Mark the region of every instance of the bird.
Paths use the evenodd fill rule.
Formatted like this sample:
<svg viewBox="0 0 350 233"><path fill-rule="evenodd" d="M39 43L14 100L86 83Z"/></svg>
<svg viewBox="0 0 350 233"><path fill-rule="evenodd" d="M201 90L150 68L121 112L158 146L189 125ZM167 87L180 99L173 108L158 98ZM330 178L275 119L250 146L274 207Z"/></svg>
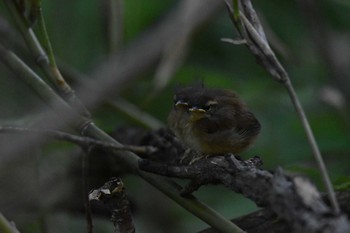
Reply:
<svg viewBox="0 0 350 233"><path fill-rule="evenodd" d="M195 152L201 157L205 157L215 155L223 155L228 153L237 154L249 148L254 142L261 130L261 125L252 112L248 110L247 106L234 91L226 89L210 88L191 86L179 88L175 91L174 100L174 105L168 116L168 125L175 135L186 147Z"/></svg>

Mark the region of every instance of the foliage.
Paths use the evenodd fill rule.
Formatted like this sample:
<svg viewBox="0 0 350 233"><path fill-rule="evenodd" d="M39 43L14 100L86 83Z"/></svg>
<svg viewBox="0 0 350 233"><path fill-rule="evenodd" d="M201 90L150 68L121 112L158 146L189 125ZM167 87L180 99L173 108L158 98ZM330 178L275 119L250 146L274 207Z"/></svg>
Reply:
<svg viewBox="0 0 350 233"><path fill-rule="evenodd" d="M220 41L221 38L237 37L225 9L221 8L208 22L193 33L187 55L165 88L154 94L154 76L158 65L149 66L137 81L128 86L120 95L144 111L165 123L167 115L172 105L172 94L175 86L190 84L199 79L209 87L232 88L244 99L262 123L262 132L254 147L249 151L242 153L243 157L258 155L262 157L265 169L273 169L279 166L308 176L323 189L319 176L302 128L285 90L270 78L244 46L237 46ZM268 29L268 37L288 70L310 121L333 181L341 179L346 185L338 185L348 189L349 177L348 169L350 148L349 139L349 100L344 93L345 103L338 106L328 100L324 90L330 86L334 87L336 93L341 93L343 83L334 78L335 72L331 62L327 61L315 40L313 28L310 28L307 16L302 15L302 4L292 1L265 0L254 2ZM109 57L107 42L106 16L108 12L101 1L43 1L43 10L51 42L60 67L70 66L91 78ZM195 232L207 226L136 177L125 177L124 182L131 199L135 204L136 229L143 229L142 232ZM24 204L26 210L31 209L30 200L40 203L34 195L43 184L54 183L53 179L63 177L62 164L70 164L72 154L76 154L76 148L54 143L47 143L44 148L31 148L29 157L23 161L14 161L0 175L1 179L14 172L21 180L13 186L22 193L31 191ZM0 121L24 124L31 121L44 107L42 102L4 66L0 62ZM120 51L131 46L164 20L168 12L176 7L179 2L156 0L149 1L133 0L124 2L124 15L123 19L124 33ZM348 59L349 52L341 46L343 41L350 42L348 6L338 1L323 0L316 3L324 17L322 26L334 40L330 46L340 58ZM37 232L40 227L40 217L49 212L47 225L62 232L70 232L74 229L83 229L83 218L74 215L68 211L57 211L50 204L51 197L43 203L35 217L21 216L15 211L8 212L23 232ZM220 187L204 187L195 195L229 219L254 211L256 207L248 200ZM138 126L133 119L117 110L106 101L91 112L94 120L102 129L110 132L119 127L131 127ZM33 190L20 190L21 185L30 180L22 178L21 173L33 175ZM108 221L102 220L96 223L96 232L106 232L111 231ZM35 68L34 63L28 53L19 47L13 46L16 51ZM0 10L0 26L5 18L12 21L1 1ZM58 195L60 190L66 188L62 179L55 189L47 193ZM16 140L0 135L2 143L16 144ZM80 86L78 81L67 77L68 82L76 89ZM2 198L10 203L17 203L12 208L20 208L20 203L15 199ZM162 210L156 211L152 204L158 204ZM109 99L116 99L112 92ZM7 41L11 45L16 43ZM140 189L144 195L140 196Z"/></svg>

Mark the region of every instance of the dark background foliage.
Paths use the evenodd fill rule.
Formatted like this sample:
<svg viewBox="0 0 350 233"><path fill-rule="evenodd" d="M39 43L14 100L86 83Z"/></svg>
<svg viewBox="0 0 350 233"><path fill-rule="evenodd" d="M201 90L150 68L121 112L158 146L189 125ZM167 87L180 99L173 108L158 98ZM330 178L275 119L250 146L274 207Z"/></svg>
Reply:
<svg viewBox="0 0 350 233"><path fill-rule="evenodd" d="M237 38L236 32L223 6L202 26L194 31L188 46L186 55L166 86L156 92L154 79L159 63L153 65L141 73L136 81L128 84L121 96L165 124L168 112L172 106L172 92L177 85L187 85L201 79L206 86L233 89L242 97L261 122L263 131L253 148L241 154L245 158L257 155L262 157L265 169L274 169L279 166L291 172L308 176L323 191L323 186L303 130L285 90L280 84L274 82L243 45L234 45L222 42L220 38ZM327 0L317 1L311 12L302 1L261 0L253 2L266 28L268 38L288 71L307 114L335 187L344 187L349 180L349 101L347 97L349 88L349 60L350 28L349 2L340 0L334 1ZM72 174L71 163L79 160L77 148L67 143L48 142L42 147L33 149L19 159L7 160L0 173L1 181L0 206L5 215L16 222L18 228L24 232L68 232L82 231L85 227L80 200L75 205L57 204L62 196L67 197L66 190L76 190L76 197L81 197L79 189L68 181L80 178L79 168ZM49 34L55 54L63 71L69 66L90 77L96 73L96 68L108 59L110 52L107 43L106 21L108 12L104 1L81 0L43 1L43 8ZM138 177L126 176L123 179L133 205L136 228L139 232L193 232L205 228L206 224L185 211ZM122 41L116 52L135 45L136 41L151 33L153 28L161 24L168 13L181 1L145 0L123 1L123 32ZM17 122L25 126L45 105L5 67L0 63L0 122ZM195 193L200 199L230 219L258 209L253 202L219 186L207 186ZM98 126L110 133L118 127L141 127L136 121L106 102L93 109L93 118ZM108 218L99 216L95 221L97 232L107 232L111 230ZM34 66L26 51L15 46L16 41L5 41L11 46L27 61ZM12 21L2 3L0 3L1 21ZM1 142L17 146L15 139L0 134ZM78 85L76 80L67 78L74 88ZM21 42L20 36L16 34L15 38ZM112 93L108 98L117 99ZM150 51L139 51L146 54Z"/></svg>

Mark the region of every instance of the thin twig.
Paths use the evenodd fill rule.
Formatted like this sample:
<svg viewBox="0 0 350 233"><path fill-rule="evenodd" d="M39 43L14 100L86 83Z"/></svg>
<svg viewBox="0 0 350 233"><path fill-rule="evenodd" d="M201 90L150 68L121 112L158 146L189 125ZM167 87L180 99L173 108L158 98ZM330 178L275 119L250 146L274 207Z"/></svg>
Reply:
<svg viewBox="0 0 350 233"><path fill-rule="evenodd" d="M145 127L149 129L156 130L165 126L162 122L153 116L144 111L134 104L121 97L119 97L114 100L107 98L105 100L111 107L124 114L128 116L128 118ZM59 64L61 70L64 75L72 80L77 83L80 84L87 80L91 80L92 78L85 74L84 74L77 70L75 68L63 63ZM86 86L86 88L90 88L92 92L94 87L95 86Z"/></svg>
<svg viewBox="0 0 350 233"><path fill-rule="evenodd" d="M155 152L156 148L149 146L144 146L122 145L116 145L115 143L111 143L97 140L89 137L84 137L78 136L63 132L52 130L41 130L10 126L0 126L0 133L2 132L7 133L11 132L24 133L32 133L41 134L55 139L60 140L71 142L76 144L82 147L94 146L106 149L112 149L118 151L131 151L138 154L150 154Z"/></svg>
<svg viewBox="0 0 350 233"><path fill-rule="evenodd" d="M108 31L107 29L108 34L107 39L108 37L108 52L111 54L115 53L120 47L122 43L123 37L123 27L124 9L123 4L124 6L123 0L106 0L107 9L108 13L108 19L107 23Z"/></svg>
<svg viewBox="0 0 350 233"><path fill-rule="evenodd" d="M333 187L332 183L328 174L328 172L324 162L320 151L307 118L299 100L292 84L288 85L289 81L285 85L298 114L301 121L311 148L321 174L327 192L332 206L334 211L334 213L339 214L340 210L339 206Z"/></svg>
<svg viewBox="0 0 350 233"><path fill-rule="evenodd" d="M109 103L120 111L126 114L127 116L141 124L145 127L155 130L165 126L164 125L164 124L154 117L143 111L136 106L129 102L121 98L117 98L119 99L113 101L109 101Z"/></svg>
<svg viewBox="0 0 350 233"><path fill-rule="evenodd" d="M244 40L236 40L229 38L221 38L221 41L224 42L236 45L246 44L246 40L242 39Z"/></svg>
<svg viewBox="0 0 350 233"><path fill-rule="evenodd" d="M5 233L20 233L17 229L14 224L9 222L3 215L4 214L0 213L0 232Z"/></svg>
<svg viewBox="0 0 350 233"><path fill-rule="evenodd" d="M91 148L92 147L90 147L83 148L82 153L82 192L84 204L85 212L86 225L87 233L93 233L93 224L91 208L88 193L89 193L88 188L88 181L89 173L88 175L89 167L89 156Z"/></svg>
<svg viewBox="0 0 350 233"><path fill-rule="evenodd" d="M78 94L89 109L93 108L98 105L103 98L112 94L115 96L120 94L122 90L128 87L138 79L144 77L143 73L159 61L159 57L162 55L164 46L174 37L174 27L180 24L183 24L182 20L177 17L181 12L181 7L176 7L169 14L164 16L161 23L150 28L145 35L141 36L133 43L128 46L119 53L110 58L95 68L91 76L95 86L94 91L94 95L84 87L76 90ZM192 9L189 13L193 17L183 25L192 29L189 30L196 30L205 24L223 5L221 1L205 0L199 0L202 4L197 8ZM177 3L189 2L187 0L182 0Z"/></svg>
<svg viewBox="0 0 350 233"><path fill-rule="evenodd" d="M324 184L328 193L334 213L338 214L340 211L330 179L321 154L312 131L310 125L289 77L289 76L270 47L267 40L262 26L255 11L252 6L250 0L241 0L240 5L241 11L239 17L234 17L234 12L230 4L226 0L226 4L231 18L234 22L234 25L242 25L244 32L239 26L237 28L241 35L247 42L247 46L250 50L252 52L274 79L282 83L286 88L296 111L299 117L306 134L309 144L322 176Z"/></svg>

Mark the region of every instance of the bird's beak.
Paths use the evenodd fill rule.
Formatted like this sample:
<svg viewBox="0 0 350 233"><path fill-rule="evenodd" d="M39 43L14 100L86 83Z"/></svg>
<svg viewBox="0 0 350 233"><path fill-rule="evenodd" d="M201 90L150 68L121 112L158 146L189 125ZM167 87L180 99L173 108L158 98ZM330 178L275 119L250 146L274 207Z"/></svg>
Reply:
<svg viewBox="0 0 350 233"><path fill-rule="evenodd" d="M192 107L188 110L191 112L198 113L205 113L206 111L204 109L196 107Z"/></svg>
<svg viewBox="0 0 350 233"><path fill-rule="evenodd" d="M196 107L191 107L189 110L191 114L191 120L194 121L201 119L205 116L206 111L203 109Z"/></svg>
<svg viewBox="0 0 350 233"><path fill-rule="evenodd" d="M188 103L180 100L176 102L175 105L176 107L180 107L178 106L183 107L189 106L188 105Z"/></svg>

